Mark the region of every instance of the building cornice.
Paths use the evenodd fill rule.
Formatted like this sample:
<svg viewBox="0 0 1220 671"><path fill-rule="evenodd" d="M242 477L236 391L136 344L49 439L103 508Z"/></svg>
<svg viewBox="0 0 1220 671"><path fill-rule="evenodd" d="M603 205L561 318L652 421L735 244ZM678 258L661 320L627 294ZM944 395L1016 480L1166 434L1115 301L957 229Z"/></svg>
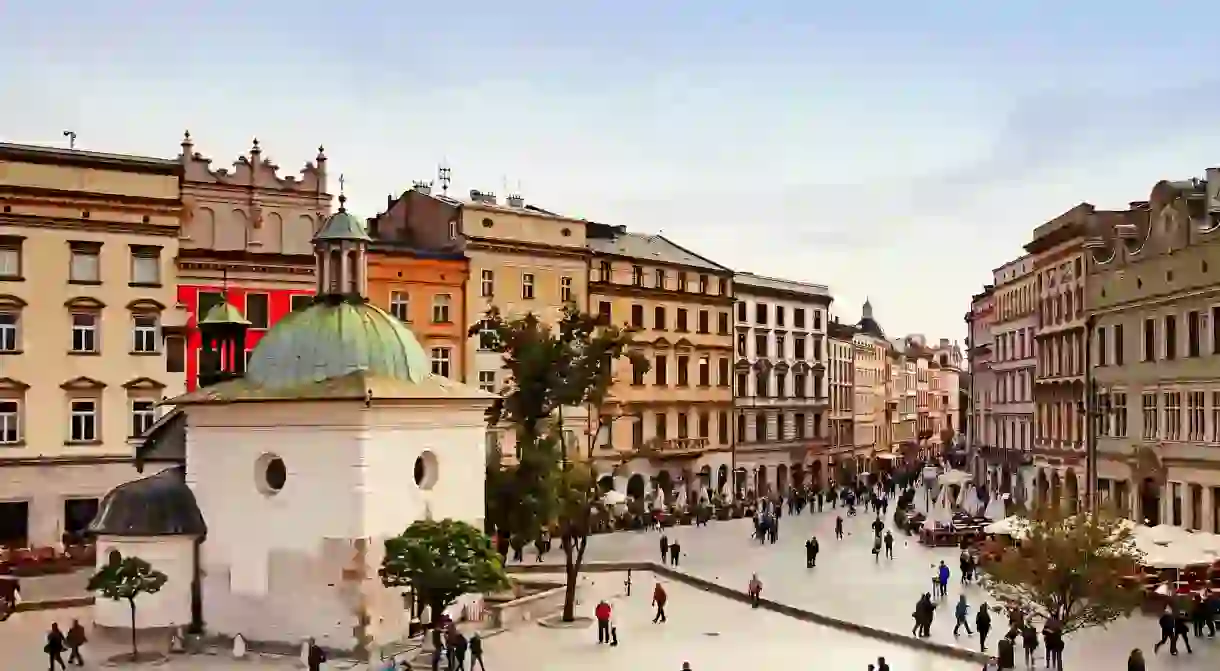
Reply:
<svg viewBox="0 0 1220 671"><path fill-rule="evenodd" d="M122 233L163 237L177 237L179 233L179 225L168 226L160 224L116 221L103 219L87 219L15 214L0 214L0 225L7 226L42 229L86 231L97 233Z"/></svg>
<svg viewBox="0 0 1220 671"><path fill-rule="evenodd" d="M467 241L466 249L472 251L479 251L530 256L543 256L555 258L566 258L582 260L587 260L590 255L589 249L573 247L561 247L529 242L497 240L472 236L466 236Z"/></svg>
<svg viewBox="0 0 1220 671"><path fill-rule="evenodd" d="M731 296L725 296L695 293L630 284L623 284L599 281L590 281L588 287L591 295L620 296L629 296L657 300L664 300L684 303L725 307L731 307L736 300Z"/></svg>

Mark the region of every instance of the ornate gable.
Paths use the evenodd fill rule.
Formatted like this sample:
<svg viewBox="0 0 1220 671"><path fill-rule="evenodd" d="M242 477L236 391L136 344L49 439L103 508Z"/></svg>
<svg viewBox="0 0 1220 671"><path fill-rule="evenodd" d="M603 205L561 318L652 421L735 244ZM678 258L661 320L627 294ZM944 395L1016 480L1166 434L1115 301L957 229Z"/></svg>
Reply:
<svg viewBox="0 0 1220 671"><path fill-rule="evenodd" d="M137 377L123 384L123 388L130 390L160 390L164 389L166 385L148 377Z"/></svg>
<svg viewBox="0 0 1220 671"><path fill-rule="evenodd" d="M10 377L0 377L0 391L19 392L23 392L28 389L30 385Z"/></svg>
<svg viewBox="0 0 1220 671"><path fill-rule="evenodd" d="M182 149L178 157L184 168L185 181L190 182L208 184L249 187L279 191L295 192L303 195L326 194L326 158L323 148L319 147L316 162L307 162L301 172L301 177L289 176L280 177L278 173L279 167L270 158L264 156L258 141L254 140L249 154L237 158L232 169L211 169L211 160L194 151L192 138L187 130L181 145Z"/></svg>
<svg viewBox="0 0 1220 671"><path fill-rule="evenodd" d="M61 384L60 387L65 390L77 391L88 390L99 390L104 389L107 385L103 382L84 376L79 376L68 380Z"/></svg>

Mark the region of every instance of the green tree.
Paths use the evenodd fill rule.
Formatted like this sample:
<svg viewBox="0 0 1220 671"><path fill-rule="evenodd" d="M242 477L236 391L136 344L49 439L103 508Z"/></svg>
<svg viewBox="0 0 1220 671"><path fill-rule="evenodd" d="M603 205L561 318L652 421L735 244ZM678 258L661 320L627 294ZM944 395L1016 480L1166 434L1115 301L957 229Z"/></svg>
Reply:
<svg viewBox="0 0 1220 671"><path fill-rule="evenodd" d="M1091 515L1085 514L1067 515L1057 510L1040 510L1029 523L1027 533L1018 544L1004 549L998 558L983 564L983 585L994 598L1008 606L1016 606L1044 620L1055 618L1065 634L1084 628L1106 625L1133 612L1144 600L1141 585L1127 577L1137 573L1142 554L1136 549L1129 524L1110 514Z"/></svg>
<svg viewBox="0 0 1220 671"><path fill-rule="evenodd" d="M648 360L630 349L634 341L630 329L609 324L602 316L584 313L570 303L553 329L532 313L509 320L492 307L470 330L471 337L480 337L483 348L500 353L509 375L501 394L487 411L489 426L507 423L514 428L520 464L513 469L512 482L517 491L529 493L531 502L516 520L502 511L497 514L513 533L533 534L545 523L554 519L559 528L560 543L565 555L567 586L562 619L574 620L575 591L598 499L595 474L586 466L568 458L572 448L565 425L563 409L584 406L599 420L589 421L590 449L604 422L599 412L613 380L613 363L625 357L636 370L648 371Z"/></svg>
<svg viewBox="0 0 1220 671"><path fill-rule="evenodd" d="M413 523L399 535L385 540L385 553L379 575L385 587L412 588L416 599L429 606L433 625L437 625L444 610L464 594L492 592L507 588L509 584L499 556L492 547L489 538L476 528L464 522L445 519L440 521L422 520Z"/></svg>
<svg viewBox="0 0 1220 671"><path fill-rule="evenodd" d="M138 656L136 618L136 598L143 594L153 594L159 592L166 583L168 578L165 574L153 568L150 563L136 556L121 557L114 555L115 559L98 569L90 579L87 586L88 591L98 593L102 596L115 601L125 600L129 604L131 627L132 661L136 660Z"/></svg>

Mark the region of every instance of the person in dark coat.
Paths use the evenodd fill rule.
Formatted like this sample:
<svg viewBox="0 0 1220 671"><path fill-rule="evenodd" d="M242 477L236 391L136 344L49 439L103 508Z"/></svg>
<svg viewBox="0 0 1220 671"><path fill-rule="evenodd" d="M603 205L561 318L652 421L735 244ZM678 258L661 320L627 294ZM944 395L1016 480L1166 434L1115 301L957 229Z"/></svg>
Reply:
<svg viewBox="0 0 1220 671"><path fill-rule="evenodd" d="M663 533L662 534L659 541L659 546L662 564L666 563L668 558L669 542L667 535Z"/></svg>
<svg viewBox="0 0 1220 671"><path fill-rule="evenodd" d="M1175 614L1174 622L1175 626L1175 632L1178 638L1186 648L1188 654L1194 654L1190 644L1190 638L1189 634L1190 628L1190 622L1185 613L1179 612Z"/></svg>
<svg viewBox="0 0 1220 671"><path fill-rule="evenodd" d="M87 638L85 630L78 620L74 619L67 633L65 641L70 652L67 664L75 664L83 667L84 663L80 648L87 642Z"/></svg>
<svg viewBox="0 0 1220 671"><path fill-rule="evenodd" d="M997 656L999 669L1004 670L1010 670L1015 668L1015 651L1012 638L1006 636L1000 639L997 645Z"/></svg>
<svg viewBox="0 0 1220 671"><path fill-rule="evenodd" d="M471 667L470 671L474 671L476 663L481 671L485 671L483 659L483 642L481 637L478 632L474 632L469 640L469 650L471 658Z"/></svg>
<svg viewBox="0 0 1220 671"><path fill-rule="evenodd" d="M986 639L991 626L991 618L987 604L983 603L979 608L976 618L976 629L979 635L980 645L980 650L986 650Z"/></svg>
<svg viewBox="0 0 1220 671"><path fill-rule="evenodd" d="M464 667L465 659L468 647L468 640L455 628L453 637L454 663L452 667L452 671L465 671Z"/></svg>
<svg viewBox="0 0 1220 671"><path fill-rule="evenodd" d="M836 516L835 525L835 533L836 539L841 540L843 537L843 520L841 516Z"/></svg>
<svg viewBox="0 0 1220 671"><path fill-rule="evenodd" d="M1159 653L1159 649L1167 642L1169 642L1171 654L1177 655L1177 638L1175 628L1175 619L1170 607L1168 605L1158 619L1161 636L1160 640L1154 644L1154 654Z"/></svg>
<svg viewBox="0 0 1220 671"><path fill-rule="evenodd" d="M890 530L886 530L883 540L885 548L885 554L888 559L893 560L893 547L894 539Z"/></svg>
<svg viewBox="0 0 1220 671"><path fill-rule="evenodd" d="M673 566L678 566L681 553L681 546L678 540L676 539L669 545L670 557L670 561Z"/></svg>
<svg viewBox="0 0 1220 671"><path fill-rule="evenodd" d="M1140 649L1137 648L1132 650L1129 656L1127 664L1127 671L1146 671L1146 667L1144 658Z"/></svg>
<svg viewBox="0 0 1220 671"><path fill-rule="evenodd" d="M65 637L59 628L57 623L52 623L49 631L46 636L46 643L44 647L44 652L48 655L49 665L49 670L54 671L56 663L60 666L61 670L66 670L66 665L62 657L65 647Z"/></svg>
<svg viewBox="0 0 1220 671"><path fill-rule="evenodd" d="M1038 633L1032 624L1024 623L1020 629L1026 666L1032 668L1035 662L1036 652L1039 645Z"/></svg>

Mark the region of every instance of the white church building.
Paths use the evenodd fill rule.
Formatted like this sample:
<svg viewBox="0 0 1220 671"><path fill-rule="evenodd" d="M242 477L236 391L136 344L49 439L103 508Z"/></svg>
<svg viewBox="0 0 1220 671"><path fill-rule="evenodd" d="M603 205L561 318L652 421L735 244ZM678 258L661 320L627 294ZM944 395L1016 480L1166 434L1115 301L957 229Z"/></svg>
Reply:
<svg viewBox="0 0 1220 671"><path fill-rule="evenodd" d="M400 592L383 588L378 575L385 541L418 520L452 518L483 527L485 410L493 395L431 373L428 358L411 331L391 315L366 302L366 249L370 240L360 219L345 211L341 195L339 210L326 221L314 240L319 274L315 304L280 321L257 345L246 368L242 346L247 323L235 308L223 303L200 320L207 355L214 364L200 389L166 402L176 408L155 425L137 460L156 474L118 487L106 496L91 529L98 539L99 562L109 561L111 553L139 555L170 577L161 593L139 598L137 629L183 627L212 636L240 636L255 644L297 646L311 636L323 647L363 655L405 636L408 616ZM125 604L99 600L94 618L101 627L130 627Z"/></svg>

